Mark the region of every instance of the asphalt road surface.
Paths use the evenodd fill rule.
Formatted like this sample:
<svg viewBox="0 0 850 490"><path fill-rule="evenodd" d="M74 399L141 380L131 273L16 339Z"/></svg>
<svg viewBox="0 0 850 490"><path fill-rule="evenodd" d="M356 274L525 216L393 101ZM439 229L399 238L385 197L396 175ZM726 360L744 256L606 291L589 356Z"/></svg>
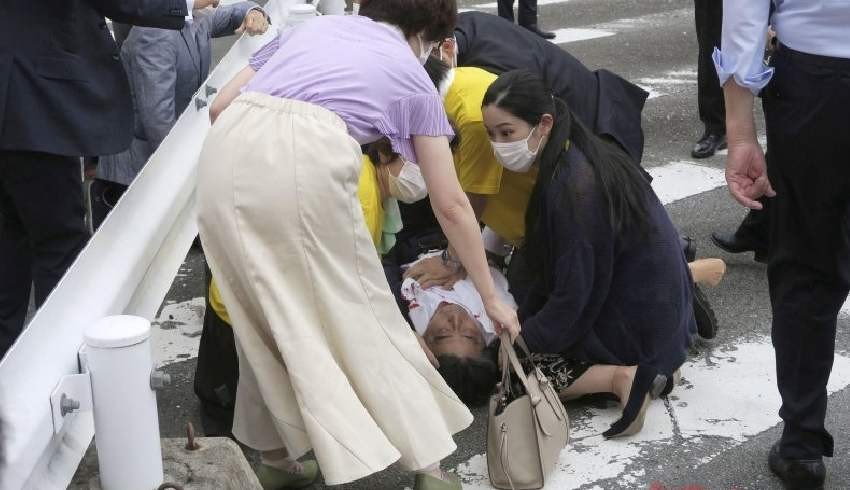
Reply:
<svg viewBox="0 0 850 490"><path fill-rule="evenodd" d="M720 333L713 342L699 346L682 370L683 380L668 399L652 403L642 434L624 440L606 441L600 435L619 414L616 405L602 398L570 403L572 441L562 455L546 489L609 489L656 488L756 489L779 488L781 483L769 473L766 462L767 450L779 435L779 398L775 387L774 358L769 337L771 319L764 266L753 262L751 254L727 255L715 248L707 237L715 230L733 230L745 213L728 197L723 178L724 155L697 162L690 158L690 147L703 131L696 110L696 67L697 51L692 2L685 0L540 0L541 27L559 32L555 42L592 68L607 68L646 88L652 94L643 115L646 138L645 165L655 177L654 186L680 231L697 239L699 256L725 258L730 268L722 285L707 292L719 317ZM187 420L199 427L198 406L191 389L203 311L203 256L193 251L178 275L156 323L156 355L176 382L159 396L162 436L180 436ZM830 385L828 427L836 438L836 457L828 461L827 488L850 489L850 409L850 305L846 306L839 323L836 360ZM489 488L484 458L486 414L478 409L474 425L457 436L458 451L447 463L471 490ZM413 476L393 467L383 472L338 489L398 489L413 486ZM495 4L482 4L461 0L461 7L495 13ZM220 40L216 46L217 58L227 51L228 40Z"/></svg>

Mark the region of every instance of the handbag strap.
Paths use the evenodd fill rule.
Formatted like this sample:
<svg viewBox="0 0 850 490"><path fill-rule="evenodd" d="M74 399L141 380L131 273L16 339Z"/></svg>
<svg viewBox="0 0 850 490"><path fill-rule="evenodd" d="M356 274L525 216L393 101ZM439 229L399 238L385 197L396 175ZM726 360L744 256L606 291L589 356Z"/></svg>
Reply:
<svg viewBox="0 0 850 490"><path fill-rule="evenodd" d="M507 388L505 388L505 382L509 375L509 369L513 369L529 396L533 407L536 407L541 400L541 395L538 390L532 391L531 384L528 382L527 375L521 365L507 331L501 334L501 347L503 354L502 364L503 374L503 389L509 389L509 382Z"/></svg>

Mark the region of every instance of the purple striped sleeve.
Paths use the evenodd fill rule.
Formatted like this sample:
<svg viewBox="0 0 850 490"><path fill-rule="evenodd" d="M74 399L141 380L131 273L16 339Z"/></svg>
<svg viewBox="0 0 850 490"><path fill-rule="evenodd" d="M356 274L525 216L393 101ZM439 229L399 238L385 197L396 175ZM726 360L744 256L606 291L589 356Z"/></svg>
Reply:
<svg viewBox="0 0 850 490"><path fill-rule="evenodd" d="M412 142L412 136L446 136L450 138L454 136L454 132L447 118L442 100L438 94L421 94L403 98L391 104L387 110L383 121L378 121L378 130L390 140L395 151L411 162L418 162Z"/></svg>

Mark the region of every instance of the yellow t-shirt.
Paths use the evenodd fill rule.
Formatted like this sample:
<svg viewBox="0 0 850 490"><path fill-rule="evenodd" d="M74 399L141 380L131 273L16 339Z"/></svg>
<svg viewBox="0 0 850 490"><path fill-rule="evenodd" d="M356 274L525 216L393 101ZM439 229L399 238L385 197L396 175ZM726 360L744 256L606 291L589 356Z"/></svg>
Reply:
<svg viewBox="0 0 850 490"><path fill-rule="evenodd" d="M361 171L358 186L358 196L364 215L366 225L374 244L377 246L380 242L382 236L383 218L384 211L377 176L376 168L367 155L363 155ZM209 296L210 306L221 319L231 325L230 318L222 299L214 277L210 283Z"/></svg>
<svg viewBox="0 0 850 490"><path fill-rule="evenodd" d="M526 173L517 173L504 169L496 159L484 126L481 105L488 87L496 80L497 76L482 69L471 67L461 67L454 70L454 78L446 94L445 106L448 117L454 123L460 139L460 144L454 155L454 162L460 184L465 192L489 196L482 221L496 233L516 246L522 242L525 232L525 213L537 175L536 166Z"/></svg>

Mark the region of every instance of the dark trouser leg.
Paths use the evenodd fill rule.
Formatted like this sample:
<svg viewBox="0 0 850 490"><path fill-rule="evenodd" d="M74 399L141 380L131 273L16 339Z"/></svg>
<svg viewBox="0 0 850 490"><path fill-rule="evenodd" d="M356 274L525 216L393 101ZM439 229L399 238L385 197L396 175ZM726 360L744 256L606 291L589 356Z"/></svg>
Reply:
<svg viewBox="0 0 850 490"><path fill-rule="evenodd" d="M850 152L850 66L843 68L816 66L780 51L774 58L776 72L764 100L768 139L769 176L777 195L771 202L770 241L768 276L773 313L772 338L776 353L778 387L782 398L781 416L785 423L780 449L782 456L794 459L819 458L833 454L833 440L823 425L828 401L826 387L833 361L837 315L850 289L850 161L847 156Z"/></svg>
<svg viewBox="0 0 850 490"><path fill-rule="evenodd" d="M529 27L536 26L538 21L537 0L519 0L518 11L517 13L518 21L519 26L525 26Z"/></svg>
<svg viewBox="0 0 850 490"><path fill-rule="evenodd" d="M503 18L510 21L510 22L514 22L514 18L515 19L513 10L514 0L497 0L498 11L498 15Z"/></svg>
<svg viewBox="0 0 850 490"><path fill-rule="evenodd" d="M0 271L0 342L0 359L14 342L22 329L28 307L32 280L31 273L31 257L24 228L21 222L11 195L6 191L7 183L6 175L12 172L11 164L6 161L5 154L0 153Z"/></svg>
<svg viewBox="0 0 850 490"><path fill-rule="evenodd" d="M0 296L0 331L5 339L16 336L22 328L32 281L34 286L36 306L41 305L72 263L89 238L84 222L81 170L79 158L29 152L1 151L0 156L0 211L3 215L4 229L0 236Z"/></svg>
<svg viewBox="0 0 850 490"><path fill-rule="evenodd" d="M212 273L206 268L207 299L202 333L199 344L199 350L193 388L201 403L204 431L207 436L229 436L232 430L235 399L238 380L238 361L233 330L231 326L218 316L210 304L209 287Z"/></svg>
<svg viewBox="0 0 850 490"><path fill-rule="evenodd" d="M771 199L762 199L761 201L764 207L762 210L750 210L741 223L735 233L736 238L738 238L749 243L757 244L756 254L766 253L769 243L768 239L770 227L770 210L769 210Z"/></svg>
<svg viewBox="0 0 850 490"><path fill-rule="evenodd" d="M723 94L712 58L712 54L715 47L720 47L721 41L722 19L722 0L694 0L697 38L699 46L698 67L698 104L700 119L705 125L707 131L716 134L725 134L725 108Z"/></svg>

